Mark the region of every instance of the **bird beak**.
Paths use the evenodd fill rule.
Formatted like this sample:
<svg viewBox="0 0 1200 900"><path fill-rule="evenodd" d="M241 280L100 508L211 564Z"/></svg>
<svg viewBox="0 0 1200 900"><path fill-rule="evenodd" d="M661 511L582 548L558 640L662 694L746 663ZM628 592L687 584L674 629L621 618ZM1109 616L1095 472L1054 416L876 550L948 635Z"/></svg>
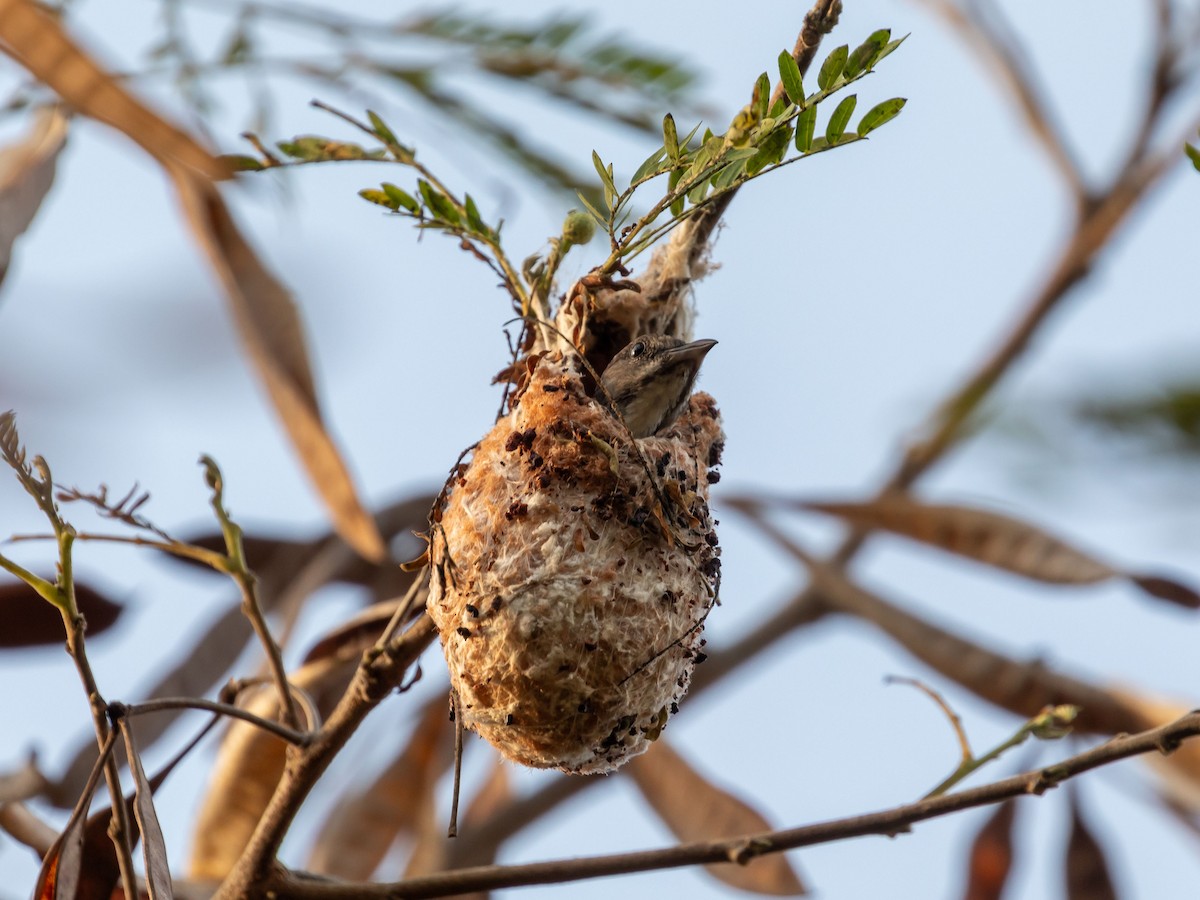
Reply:
<svg viewBox="0 0 1200 900"><path fill-rule="evenodd" d="M673 363L690 363L697 369L706 355L718 342L711 339L701 339L664 351L663 355Z"/></svg>

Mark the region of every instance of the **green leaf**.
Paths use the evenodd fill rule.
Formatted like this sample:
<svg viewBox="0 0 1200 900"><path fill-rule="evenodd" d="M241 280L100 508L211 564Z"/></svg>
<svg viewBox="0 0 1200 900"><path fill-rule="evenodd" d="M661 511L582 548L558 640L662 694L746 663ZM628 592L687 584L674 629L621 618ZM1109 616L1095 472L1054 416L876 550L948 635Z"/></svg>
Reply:
<svg viewBox="0 0 1200 900"><path fill-rule="evenodd" d="M260 171L268 167L263 162L253 156L233 154L220 155L219 159L234 171Z"/></svg>
<svg viewBox="0 0 1200 900"><path fill-rule="evenodd" d="M608 218L600 213L592 203L587 198L582 192L576 191L577 195L583 204L585 208L597 221L601 226L607 229L608 223Z"/></svg>
<svg viewBox="0 0 1200 900"><path fill-rule="evenodd" d="M469 230L474 233L487 238L491 238L491 230L482 219L475 202L470 194L464 195L464 206L467 218L467 222Z"/></svg>
<svg viewBox="0 0 1200 900"><path fill-rule="evenodd" d="M798 151L802 153L808 153L812 147L817 109L815 104L806 108L796 119L795 144Z"/></svg>
<svg viewBox="0 0 1200 900"><path fill-rule="evenodd" d="M823 91L829 91L841 76L848 58L848 45L841 45L831 52L822 65L818 75L818 86Z"/></svg>
<svg viewBox="0 0 1200 900"><path fill-rule="evenodd" d="M703 201L709 189L709 181L705 179L688 191L687 197L688 201L694 206Z"/></svg>
<svg viewBox="0 0 1200 900"><path fill-rule="evenodd" d="M397 207L395 203L384 191L375 189L363 189L358 192L359 196L368 201L395 211Z"/></svg>
<svg viewBox="0 0 1200 900"><path fill-rule="evenodd" d="M897 116L906 104L906 98L892 98L876 105L864 115L857 128L858 135L864 137L871 132Z"/></svg>
<svg viewBox="0 0 1200 900"><path fill-rule="evenodd" d="M845 131L856 106L857 96L852 94L844 98L835 109L827 125L826 138L830 143L836 143Z"/></svg>
<svg viewBox="0 0 1200 900"><path fill-rule="evenodd" d="M604 189L606 204L611 208L613 201L617 192L613 176L611 164L606 167L596 151L593 151L592 160L595 168L599 176Z"/></svg>
<svg viewBox="0 0 1200 900"><path fill-rule="evenodd" d="M410 195L392 183L383 183L381 186L384 192L390 200L394 203L396 208L402 207L414 214L418 212L420 208L420 204Z"/></svg>
<svg viewBox="0 0 1200 900"><path fill-rule="evenodd" d="M881 29L872 33L868 38L866 43L875 45L877 48L875 52L866 64L866 69L871 71L884 54L884 51L890 42L891 34L891 29Z"/></svg>
<svg viewBox="0 0 1200 900"><path fill-rule="evenodd" d="M675 190L684 173L682 169L676 169L670 173L668 182L669 192L673 193ZM673 217L677 217L683 214L684 206L684 197L679 197L671 203L670 210Z"/></svg>
<svg viewBox="0 0 1200 900"><path fill-rule="evenodd" d="M771 95L771 82L767 72L762 72L756 81L752 96L751 106L758 120L765 118L767 114Z"/></svg>
<svg viewBox="0 0 1200 900"><path fill-rule="evenodd" d="M1195 168L1200 172L1200 149L1190 144L1185 144L1185 153L1192 162Z"/></svg>
<svg viewBox="0 0 1200 900"><path fill-rule="evenodd" d="M784 125L769 134L761 143L755 155L745 164L746 173L753 176L769 165L777 165L786 154L791 143L792 129L789 125Z"/></svg>
<svg viewBox="0 0 1200 900"><path fill-rule="evenodd" d="M661 173L661 171L657 171L662 164L667 153L666 147L659 147L638 167L631 179L631 185L635 185L653 176Z"/></svg>
<svg viewBox="0 0 1200 900"><path fill-rule="evenodd" d="M454 226L460 226L462 222L460 213L451 201L443 194L422 178L418 183L419 190L426 205L436 219Z"/></svg>
<svg viewBox="0 0 1200 900"><path fill-rule="evenodd" d="M399 142L394 134L384 121L374 111L367 109L367 115L373 128L375 134L386 143L391 144L398 144Z"/></svg>
<svg viewBox="0 0 1200 900"><path fill-rule="evenodd" d="M876 65L884 58L889 55L907 39L908 35L903 36L903 37L893 40L886 44L871 65Z"/></svg>
<svg viewBox="0 0 1200 900"><path fill-rule="evenodd" d="M778 61L781 80L787 97L797 106L803 107L805 98L802 76L797 62L790 52L783 50L780 55Z"/></svg>
<svg viewBox="0 0 1200 900"><path fill-rule="evenodd" d="M881 30L875 32L849 55L844 71L844 75L847 79L851 79L868 70L875 59L886 45L890 37L890 30Z"/></svg>
<svg viewBox="0 0 1200 900"><path fill-rule="evenodd" d="M673 162L678 160L680 155L680 147L676 127L672 114L668 113L664 116L663 123L664 147L667 155Z"/></svg>
<svg viewBox="0 0 1200 900"><path fill-rule="evenodd" d="M710 180L712 186L715 191L721 191L730 187L746 170L746 166L747 160L738 160L730 163L716 173Z"/></svg>

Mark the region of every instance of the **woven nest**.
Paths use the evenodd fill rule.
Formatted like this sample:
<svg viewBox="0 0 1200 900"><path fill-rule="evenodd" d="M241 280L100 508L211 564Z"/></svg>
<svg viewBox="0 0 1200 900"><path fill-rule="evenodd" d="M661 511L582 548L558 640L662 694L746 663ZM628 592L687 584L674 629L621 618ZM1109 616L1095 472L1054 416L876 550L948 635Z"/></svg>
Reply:
<svg viewBox="0 0 1200 900"><path fill-rule="evenodd" d="M553 353L534 358L511 413L497 423L453 479L432 535L433 577L427 607L439 630L463 721L513 762L576 773L607 772L645 750L658 736L686 690L701 649L703 622L716 596L720 554L706 497L724 440L714 399L697 392L684 415L660 435L634 441L616 418L588 395L575 358Z"/></svg>

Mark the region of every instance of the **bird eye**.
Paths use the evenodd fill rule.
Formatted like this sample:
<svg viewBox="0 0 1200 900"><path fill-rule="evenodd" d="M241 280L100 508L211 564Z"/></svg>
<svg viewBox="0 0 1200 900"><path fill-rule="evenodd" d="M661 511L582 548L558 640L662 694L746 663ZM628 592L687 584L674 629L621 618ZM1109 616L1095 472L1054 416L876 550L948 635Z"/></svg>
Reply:
<svg viewBox="0 0 1200 900"><path fill-rule="evenodd" d="M639 341L633 345L630 351L632 357L637 357L641 355L645 352L646 347L644 342Z"/></svg>

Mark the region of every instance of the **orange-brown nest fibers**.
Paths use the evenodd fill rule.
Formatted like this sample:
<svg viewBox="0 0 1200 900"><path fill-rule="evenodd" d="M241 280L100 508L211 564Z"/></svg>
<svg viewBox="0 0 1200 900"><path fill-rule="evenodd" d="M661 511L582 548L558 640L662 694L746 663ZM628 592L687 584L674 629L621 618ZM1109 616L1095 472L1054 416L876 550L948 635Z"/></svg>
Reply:
<svg viewBox="0 0 1200 900"><path fill-rule="evenodd" d="M684 415L660 434L635 441L609 411L586 395L577 362L555 353L537 359L512 412L497 423L456 475L430 540L434 569L427 608L438 627L463 721L513 762L576 773L608 772L649 748L686 691L701 650L704 619L716 599L719 571L717 539L706 497L724 442L715 401L705 393L694 394Z"/></svg>

